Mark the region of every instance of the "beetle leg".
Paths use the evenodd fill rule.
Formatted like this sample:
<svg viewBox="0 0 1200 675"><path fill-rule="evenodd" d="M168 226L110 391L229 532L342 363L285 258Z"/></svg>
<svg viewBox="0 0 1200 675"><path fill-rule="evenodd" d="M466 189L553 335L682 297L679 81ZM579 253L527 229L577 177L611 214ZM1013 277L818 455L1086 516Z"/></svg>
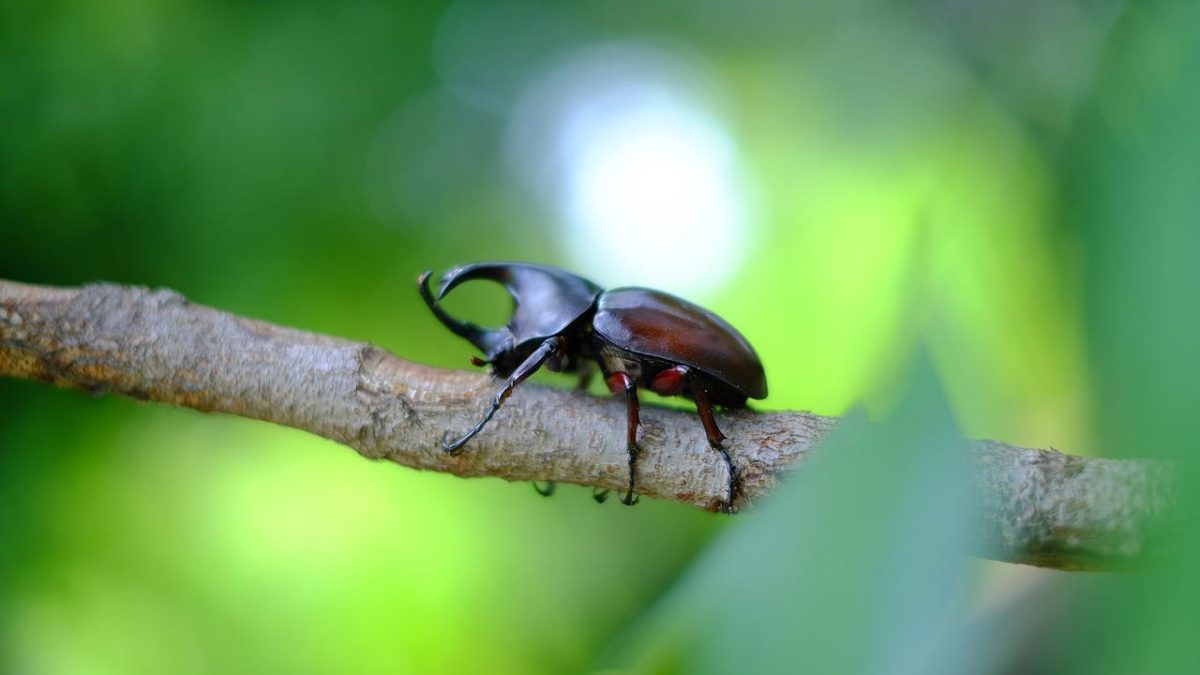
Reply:
<svg viewBox="0 0 1200 675"><path fill-rule="evenodd" d="M523 361L506 380L502 388L495 396L489 409L481 421L465 434L452 442L443 437L442 446L444 451L450 454L454 454L461 450L462 446L478 433L494 415L504 402L511 394L514 388L538 370L541 365L561 347L562 337L555 337L546 340Z"/></svg>
<svg viewBox="0 0 1200 675"><path fill-rule="evenodd" d="M586 391L590 386L595 371L589 367L581 371L578 376L577 383L577 389Z"/></svg>
<svg viewBox="0 0 1200 675"><path fill-rule="evenodd" d="M640 424L639 407L635 381L625 372L618 371L606 376L606 383L612 393L625 392L628 406L627 427L627 444L629 475L629 481L626 495L621 500L623 504L630 505L637 503L638 499L633 496L636 471L636 461L640 450L637 445L637 431Z"/></svg>
<svg viewBox="0 0 1200 675"><path fill-rule="evenodd" d="M729 478L727 499L720 509L724 512L732 513L734 501L740 491L740 477L728 453L722 446L722 441L726 439L717 426L713 414L713 410L703 386L697 378L688 378L690 382L690 388L710 446L720 454L726 464Z"/></svg>

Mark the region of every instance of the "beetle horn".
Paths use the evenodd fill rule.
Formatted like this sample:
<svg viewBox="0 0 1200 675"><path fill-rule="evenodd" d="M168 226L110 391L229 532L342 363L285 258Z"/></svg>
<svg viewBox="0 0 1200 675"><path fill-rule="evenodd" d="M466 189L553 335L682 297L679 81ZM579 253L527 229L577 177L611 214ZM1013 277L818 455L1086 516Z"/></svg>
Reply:
<svg viewBox="0 0 1200 675"><path fill-rule="evenodd" d="M454 333L467 340L482 352L489 361L511 340L511 332L505 329L487 330L473 323L459 321L448 314L438 302L448 291L447 277L443 277L436 299L429 287L428 281L433 271L427 269L418 278L418 285L422 298L438 320Z"/></svg>
<svg viewBox="0 0 1200 675"><path fill-rule="evenodd" d="M427 285L428 271L419 278L422 295L430 308L444 325L476 346L490 361L505 350L530 340L547 338L560 332L592 306L601 289L590 281L556 268L541 265L521 263L484 262L463 265L450 270L440 278L436 298ZM440 309L436 302L462 283L474 279L492 280L504 286L513 300L513 314L506 327L487 330L473 324L456 320Z"/></svg>
<svg viewBox="0 0 1200 675"><path fill-rule="evenodd" d="M502 284L513 300L513 314L507 326L515 344L532 339L546 338L559 333L593 304L602 289L586 279L554 267L525 263L482 262L464 265L449 271L442 277L439 298L463 282L474 279L486 279Z"/></svg>

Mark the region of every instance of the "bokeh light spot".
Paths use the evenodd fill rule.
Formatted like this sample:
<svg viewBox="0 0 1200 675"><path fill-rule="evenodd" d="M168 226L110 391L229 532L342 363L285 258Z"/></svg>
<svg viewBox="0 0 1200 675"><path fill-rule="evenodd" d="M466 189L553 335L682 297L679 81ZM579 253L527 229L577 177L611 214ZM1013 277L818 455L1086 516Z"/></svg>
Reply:
<svg viewBox="0 0 1200 675"><path fill-rule="evenodd" d="M716 117L696 65L684 58L637 46L619 44L585 52L535 85L517 108L510 131L510 160L534 193L555 213L574 266L602 283L637 283L671 290L687 295L702 295L728 281L743 261L748 242L748 211L735 142Z"/></svg>

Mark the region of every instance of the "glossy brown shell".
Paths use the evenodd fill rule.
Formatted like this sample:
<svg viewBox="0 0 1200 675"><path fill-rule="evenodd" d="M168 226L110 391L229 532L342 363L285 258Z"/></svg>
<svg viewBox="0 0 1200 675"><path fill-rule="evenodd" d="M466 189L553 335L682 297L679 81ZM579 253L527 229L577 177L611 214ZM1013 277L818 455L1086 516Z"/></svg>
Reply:
<svg viewBox="0 0 1200 675"><path fill-rule="evenodd" d="M761 399L768 395L764 370L756 353L743 336L728 323L710 311L670 294L643 288L621 288L605 292L600 296L592 326L598 335L618 347L634 353L690 366L735 388L750 398Z"/></svg>

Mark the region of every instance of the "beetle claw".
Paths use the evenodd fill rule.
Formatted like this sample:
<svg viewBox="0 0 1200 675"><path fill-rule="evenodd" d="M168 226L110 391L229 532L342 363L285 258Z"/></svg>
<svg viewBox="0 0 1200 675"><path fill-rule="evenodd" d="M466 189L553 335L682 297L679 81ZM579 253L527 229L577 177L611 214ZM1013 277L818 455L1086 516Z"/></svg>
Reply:
<svg viewBox="0 0 1200 675"><path fill-rule="evenodd" d="M621 503L631 507L639 501L639 497L634 496L633 492L635 483L637 458L641 451L638 445L634 444L627 448L628 454L628 460L629 480L627 490L625 496L621 499Z"/></svg>
<svg viewBox="0 0 1200 675"><path fill-rule="evenodd" d="M592 497L597 503L601 504L605 503L610 493L609 489L601 489L593 488L593 492Z"/></svg>
<svg viewBox="0 0 1200 675"><path fill-rule="evenodd" d="M734 464L728 453L720 443L715 443L710 446L715 450L720 453L726 465L729 477L727 497L718 505L718 510L723 513L730 514L734 513L734 502L741 492L741 481L740 472Z"/></svg>
<svg viewBox="0 0 1200 675"><path fill-rule="evenodd" d="M454 440L451 440L452 434L448 429L443 435L441 442L442 449L446 454L454 456L460 453L462 449L462 444Z"/></svg>
<svg viewBox="0 0 1200 675"><path fill-rule="evenodd" d="M547 481L544 488L540 486L535 480L532 484L536 492L544 497L549 497L553 495L558 484L554 481Z"/></svg>

